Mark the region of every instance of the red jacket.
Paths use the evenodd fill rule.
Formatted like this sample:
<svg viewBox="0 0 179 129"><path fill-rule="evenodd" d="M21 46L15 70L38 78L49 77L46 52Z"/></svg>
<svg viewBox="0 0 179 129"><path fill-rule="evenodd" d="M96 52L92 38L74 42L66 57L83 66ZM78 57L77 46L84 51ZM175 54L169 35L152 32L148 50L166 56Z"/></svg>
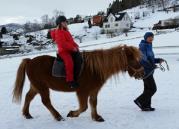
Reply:
<svg viewBox="0 0 179 129"><path fill-rule="evenodd" d="M74 52L74 51L79 49L79 47L75 41L74 41L72 36L69 31L58 29L54 29L53 31L52 29L50 33L52 38L57 45L59 54L61 52Z"/></svg>

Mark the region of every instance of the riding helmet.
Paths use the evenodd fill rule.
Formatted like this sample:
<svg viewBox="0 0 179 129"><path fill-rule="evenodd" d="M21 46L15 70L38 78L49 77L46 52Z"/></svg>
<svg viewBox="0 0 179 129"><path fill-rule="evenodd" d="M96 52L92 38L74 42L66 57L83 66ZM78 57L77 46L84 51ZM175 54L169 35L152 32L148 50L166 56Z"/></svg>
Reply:
<svg viewBox="0 0 179 129"><path fill-rule="evenodd" d="M67 18L64 16L59 16L56 20L56 25L58 25L62 22L67 22Z"/></svg>

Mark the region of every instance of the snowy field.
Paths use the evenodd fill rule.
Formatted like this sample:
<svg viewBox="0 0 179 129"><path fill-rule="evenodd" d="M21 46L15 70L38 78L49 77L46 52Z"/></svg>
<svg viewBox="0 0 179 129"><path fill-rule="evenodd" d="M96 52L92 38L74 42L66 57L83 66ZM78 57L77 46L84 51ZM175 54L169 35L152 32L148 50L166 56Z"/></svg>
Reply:
<svg viewBox="0 0 179 129"><path fill-rule="evenodd" d="M178 121L179 115L178 108L179 110L179 82L177 77L179 69L179 55L162 55L168 62L170 66L170 71L164 73L158 70L157 70L155 74L156 82L158 86L158 91L153 99L153 105L157 110L154 112L141 112L132 101L143 91L143 86L142 81L138 81L130 78L128 75L122 75L116 81L111 78L105 85L100 94L99 99L99 103L98 107L99 113L103 116L106 121L103 123L98 123L91 120L90 111L89 109L78 118L69 118L65 117L69 111L78 108L78 105L76 97L74 93L51 92L51 96L52 102L55 107L62 115L66 120L62 122L58 122L53 119L51 115L42 104L39 96L36 97L32 103L30 109L31 114L33 115L34 119L30 120L26 120L21 114L21 110L23 103L20 105L12 104L12 93L13 85L16 75L16 71L21 61L24 57L18 57L3 59L0 60L0 122L0 128L5 129L71 129L137 129L179 129L179 125ZM120 44L120 42L109 45L99 45L90 47L84 49L106 48ZM29 83L30 82L26 81L25 88L23 96L23 101L24 103L24 97L29 87ZM170 37L171 41L176 42L177 34ZM138 40L134 39L129 41L135 43L132 45L137 45L136 43L140 41L138 38ZM161 38L164 43L166 35ZM33 55L27 57L33 58L38 55ZM157 36L156 41L159 40L160 36ZM53 53L49 53L49 55L55 55L54 51ZM161 48L159 52L163 51ZM169 43L164 45L170 45Z"/></svg>

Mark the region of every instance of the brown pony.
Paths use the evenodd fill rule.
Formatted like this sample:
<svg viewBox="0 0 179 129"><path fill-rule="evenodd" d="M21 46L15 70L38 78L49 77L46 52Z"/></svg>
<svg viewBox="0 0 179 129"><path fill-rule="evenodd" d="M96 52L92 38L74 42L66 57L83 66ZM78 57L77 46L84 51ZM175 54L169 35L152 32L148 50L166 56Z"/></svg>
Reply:
<svg viewBox="0 0 179 129"><path fill-rule="evenodd" d="M49 94L49 89L66 92L76 92L78 98L79 104L79 109L74 111L70 111L67 116L70 117L78 117L82 112L86 111L88 104L88 97L91 108L91 115L93 120L101 122L105 120L98 114L97 109L97 97L100 90L107 79L114 75L116 75L121 72L128 72L131 77L140 78L143 73L143 69L139 63L141 56L140 51L136 48L132 46L128 46L118 46L110 49L102 50L96 50L87 52L87 51L81 53L84 59L84 67L80 77L78 81L80 85L77 89L71 89L66 83L65 78L58 78L52 76L52 67L55 57L50 56L46 55L37 57L33 59L24 59L20 65L17 72L17 76L13 93L13 99L16 103L21 101L22 94L25 78L26 73L30 81L30 89L26 95L23 110L23 115L28 119L32 118L29 112L29 107L31 102L37 94L40 94L42 102L45 106L51 113L55 119L59 121L64 119L63 118L52 105L50 99Z"/></svg>

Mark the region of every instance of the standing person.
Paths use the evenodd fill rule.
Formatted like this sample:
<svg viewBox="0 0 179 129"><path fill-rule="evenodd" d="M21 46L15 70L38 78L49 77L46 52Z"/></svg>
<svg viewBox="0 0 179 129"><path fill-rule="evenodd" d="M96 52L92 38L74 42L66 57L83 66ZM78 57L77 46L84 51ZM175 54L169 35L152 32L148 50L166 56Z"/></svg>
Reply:
<svg viewBox="0 0 179 129"><path fill-rule="evenodd" d="M64 62L66 71L66 80L69 86L73 88L75 88L79 86L77 82L74 79L74 63L72 57L73 54L79 52L79 46L75 42L72 37L72 36L68 30L67 20L65 16L59 16L56 20L56 22L57 28L53 30L50 31L51 39L52 37L53 41L57 44L58 49L58 53L60 57L61 57Z"/></svg>
<svg viewBox="0 0 179 129"><path fill-rule="evenodd" d="M162 63L163 61L163 59L159 58L155 58L154 51L153 53L152 43L154 39L154 34L151 32L147 32L144 36L144 41L143 39L139 45L139 48L142 54L142 57L141 64L144 68L145 74L145 76L143 80L144 84L144 92L135 100L134 101L137 106L143 111L155 111L155 108L152 108L151 105L151 101L152 97L155 93L157 90L156 84L153 76L155 68L156 68L156 63Z"/></svg>

